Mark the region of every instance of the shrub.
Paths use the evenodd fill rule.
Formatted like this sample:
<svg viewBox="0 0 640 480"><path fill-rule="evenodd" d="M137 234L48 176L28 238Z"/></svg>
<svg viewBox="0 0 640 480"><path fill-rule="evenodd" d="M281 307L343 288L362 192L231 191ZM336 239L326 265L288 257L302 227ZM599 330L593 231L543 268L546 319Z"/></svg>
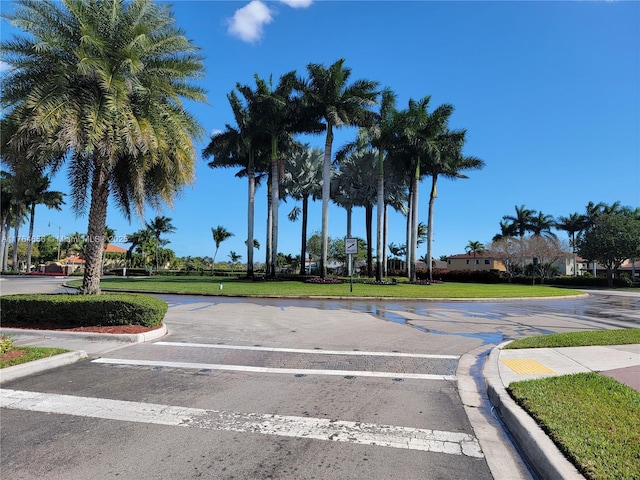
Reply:
<svg viewBox="0 0 640 480"><path fill-rule="evenodd" d="M322 284L339 284L343 283L343 281L339 279L330 277L321 278L317 277L313 277L315 278L309 278L305 280L305 283Z"/></svg>
<svg viewBox="0 0 640 480"><path fill-rule="evenodd" d="M14 327L19 328L45 326L49 327L54 324L56 328L63 329L92 326L139 325L153 328L161 324L168 307L165 302L157 298L146 295L114 293L109 293L95 296L60 294L26 294L3 296L0 313L0 323L5 327Z"/></svg>
<svg viewBox="0 0 640 480"><path fill-rule="evenodd" d="M13 340L11 336L10 335L6 335L2 334L4 335L0 335L0 355L3 355L13 350Z"/></svg>

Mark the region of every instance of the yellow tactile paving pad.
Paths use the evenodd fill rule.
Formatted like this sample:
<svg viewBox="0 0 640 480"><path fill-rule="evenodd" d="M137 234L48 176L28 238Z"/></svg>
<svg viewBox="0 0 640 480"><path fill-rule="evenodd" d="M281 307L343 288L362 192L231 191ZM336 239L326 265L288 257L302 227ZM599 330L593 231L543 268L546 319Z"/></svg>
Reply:
<svg viewBox="0 0 640 480"><path fill-rule="evenodd" d="M532 374L553 374L557 373L535 360L531 359L502 359L501 362L516 373L521 375Z"/></svg>

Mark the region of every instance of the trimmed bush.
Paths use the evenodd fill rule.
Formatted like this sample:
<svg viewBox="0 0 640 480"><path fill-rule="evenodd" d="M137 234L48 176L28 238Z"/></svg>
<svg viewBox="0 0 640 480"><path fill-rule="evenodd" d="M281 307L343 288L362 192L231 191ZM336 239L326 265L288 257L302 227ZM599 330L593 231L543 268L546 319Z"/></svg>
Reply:
<svg viewBox="0 0 640 480"><path fill-rule="evenodd" d="M64 329L95 326L138 325L152 328L160 325L168 309L168 305L162 300L147 295L111 293L94 296L61 294L26 294L3 296L0 301L0 323L3 327L26 328L55 328Z"/></svg>
<svg viewBox="0 0 640 480"><path fill-rule="evenodd" d="M6 335L2 334L4 335L0 335L0 355L3 355L13 350L13 340L11 336L10 335Z"/></svg>

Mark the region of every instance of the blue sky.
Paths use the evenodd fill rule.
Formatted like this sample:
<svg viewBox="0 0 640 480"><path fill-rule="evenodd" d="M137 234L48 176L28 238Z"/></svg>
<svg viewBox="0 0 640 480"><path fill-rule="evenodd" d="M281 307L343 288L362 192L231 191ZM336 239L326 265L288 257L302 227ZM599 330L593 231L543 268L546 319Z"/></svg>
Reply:
<svg viewBox="0 0 640 480"><path fill-rule="evenodd" d="M177 23L206 56L206 76L200 83L208 92L208 105L194 105L191 110L209 133L218 131L233 120L226 96L238 82L254 86L253 74L276 80L291 69L304 76L307 63L331 64L344 57L354 79L368 78L396 91L399 109L410 100L430 95L432 108L446 102L456 106L449 127L468 129L465 153L485 160L484 170L469 172L469 180L439 180L434 219L434 257L462 253L469 241L489 242L498 231L502 216L514 214L516 204L557 217L584 211L588 201L640 206L640 2L534 2L336 1L260 2L175 0L171 2ZM210 229L221 224L236 235L222 244L216 260L225 260L232 250L246 257L246 180L234 178L235 170L212 170L199 158L196 183L185 190L172 209L146 211L146 221L159 214L171 217L178 231L166 237L178 256L213 256L214 247ZM68 207L57 213L38 207L34 235L63 234L86 231L86 216L75 217ZM300 222L290 223L285 216L296 204L291 199L280 207L279 251L296 255L300 252ZM266 218L266 186L261 186L256 195L256 237L265 246ZM122 236L143 226L137 218L130 224L110 205L107 224ZM345 211L333 206L329 218L330 237L346 235ZM388 242L404 243L405 217L391 214ZM321 202L313 202L310 209L309 232L321 229ZM353 234L365 238L364 209L355 209ZM422 183L419 220L427 223L428 179ZM352 129L336 133L334 151L356 134ZM66 171L55 177L53 188L68 193ZM303 139L320 148L324 145L324 134ZM13 30L2 21L2 39ZM12 6L5 0L0 4L4 12ZM255 259L264 262L264 246ZM418 255L427 253L423 244ZM206 142L197 146L200 153Z"/></svg>

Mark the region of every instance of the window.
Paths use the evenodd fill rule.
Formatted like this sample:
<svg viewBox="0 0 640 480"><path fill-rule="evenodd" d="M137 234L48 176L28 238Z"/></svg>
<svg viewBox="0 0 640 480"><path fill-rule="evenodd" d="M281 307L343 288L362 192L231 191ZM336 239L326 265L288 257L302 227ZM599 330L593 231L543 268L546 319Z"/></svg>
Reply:
<svg viewBox="0 0 640 480"><path fill-rule="evenodd" d="M489 265L490 264L490 260L489 259L485 259L485 262L484 260L485 265Z"/></svg>
<svg viewBox="0 0 640 480"><path fill-rule="evenodd" d="M475 262L477 266L478 265L480 264L480 260L476 260Z"/></svg>
<svg viewBox="0 0 640 480"><path fill-rule="evenodd" d="M467 258L466 263L467 264L469 264L469 260Z"/></svg>

